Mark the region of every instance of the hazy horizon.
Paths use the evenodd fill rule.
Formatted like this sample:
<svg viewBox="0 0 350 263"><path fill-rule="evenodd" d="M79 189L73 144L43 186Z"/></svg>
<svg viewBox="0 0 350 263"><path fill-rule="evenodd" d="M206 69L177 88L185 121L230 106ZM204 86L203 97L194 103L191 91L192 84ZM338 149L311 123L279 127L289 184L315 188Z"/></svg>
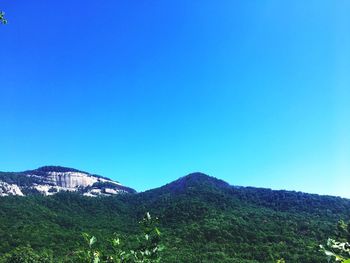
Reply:
<svg viewBox="0 0 350 263"><path fill-rule="evenodd" d="M38 0L17 2L3 0L0 9L5 11L9 24L0 26L1 39L0 90L0 171L22 171L46 165L60 165L106 176L141 191L161 186L194 171L199 171L226 181L233 185L291 190L350 198L350 15L350 2L342 1L221 1L217 4L210 1L123 2L108 0L101 2L50 2Z"/></svg>

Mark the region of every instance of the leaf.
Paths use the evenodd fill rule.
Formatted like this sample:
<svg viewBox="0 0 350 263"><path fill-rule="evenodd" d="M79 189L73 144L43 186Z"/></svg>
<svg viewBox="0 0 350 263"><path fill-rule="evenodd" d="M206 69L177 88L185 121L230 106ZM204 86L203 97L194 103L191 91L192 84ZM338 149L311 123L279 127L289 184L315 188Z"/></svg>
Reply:
<svg viewBox="0 0 350 263"><path fill-rule="evenodd" d="M120 239L118 238L114 239L113 238L112 242L114 246L119 246L120 244Z"/></svg>
<svg viewBox="0 0 350 263"><path fill-rule="evenodd" d="M94 255L94 258L93 263L99 263L100 261L100 253L97 251L95 251L93 255Z"/></svg>
<svg viewBox="0 0 350 263"><path fill-rule="evenodd" d="M161 233L157 227L155 227L155 230L158 236L162 235L161 234Z"/></svg>
<svg viewBox="0 0 350 263"><path fill-rule="evenodd" d="M327 250L324 250L324 253L328 256L334 256L336 255L332 252Z"/></svg>
<svg viewBox="0 0 350 263"><path fill-rule="evenodd" d="M96 243L97 239L95 236L93 236L90 238L89 245L90 247L94 244Z"/></svg>
<svg viewBox="0 0 350 263"><path fill-rule="evenodd" d="M88 244L90 239L91 238L89 234L85 233L82 233L82 235L84 239Z"/></svg>

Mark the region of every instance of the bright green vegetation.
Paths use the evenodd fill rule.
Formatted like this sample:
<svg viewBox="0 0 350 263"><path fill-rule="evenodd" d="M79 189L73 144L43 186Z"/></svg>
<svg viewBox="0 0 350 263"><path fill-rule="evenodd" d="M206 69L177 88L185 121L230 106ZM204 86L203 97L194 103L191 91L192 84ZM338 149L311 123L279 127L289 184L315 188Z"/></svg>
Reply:
<svg viewBox="0 0 350 263"><path fill-rule="evenodd" d="M73 252L64 259L60 261L75 263L161 263L161 258L160 253L164 247L160 243L161 237L160 239L161 234L157 226L157 218L152 218L150 214L147 212L144 218L139 222L143 230L143 238L133 243L136 249L128 250L123 246L119 237L115 236L110 239L111 250L106 249L100 250L94 247L97 241L97 238L86 233L82 233L87 245L87 246ZM12 251L3 255L0 259L0 263L51 263L56 262L59 260L54 260L52 253L37 253L29 246L25 246L23 247L18 247Z"/></svg>
<svg viewBox="0 0 350 263"><path fill-rule="evenodd" d="M137 251L143 231L138 222L147 211L159 219L159 227L162 232L162 241L166 249L159 253L164 263L176 262L187 263L205 262L216 263L237 262L242 263L265 262L275 262L282 258L287 262L319 263L327 262L327 258L319 250L319 244L323 244L329 237L337 237L338 229L336 225L340 218L346 221L350 220L350 200L335 197L312 195L302 193L255 188L232 187L220 180L200 174L191 174L163 187L138 194L129 194L112 197L92 198L70 193L61 193L48 197L36 195L25 197L0 197L0 254L4 254L18 247L31 245L27 249L45 257L51 257L56 261L70 261L74 253L87 247L81 233L88 233L96 237L98 242L94 243L94 249L107 256L115 250L111 244L113 232L119 238L122 251Z"/></svg>
<svg viewBox="0 0 350 263"><path fill-rule="evenodd" d="M350 263L350 223L346 224L345 222L341 220L338 224L337 235L337 239L339 240L336 240L329 238L325 247L322 245L320 246L321 248L324 252L327 257L329 262L333 262Z"/></svg>
<svg viewBox="0 0 350 263"><path fill-rule="evenodd" d="M94 247L97 241L96 236L91 236L85 233L83 235L88 246L88 249L84 248L74 252L72 256L68 261L71 262L76 262L87 263L87 262L100 263L160 263L161 261L160 253L164 247L160 243L160 238L161 234L156 225L157 219L152 218L148 211L140 223L143 230L143 238L139 239L134 243L135 249L128 250L128 249L122 246L120 238L116 236L112 238L110 242L112 250L99 250ZM11 261L6 263L12 263Z"/></svg>

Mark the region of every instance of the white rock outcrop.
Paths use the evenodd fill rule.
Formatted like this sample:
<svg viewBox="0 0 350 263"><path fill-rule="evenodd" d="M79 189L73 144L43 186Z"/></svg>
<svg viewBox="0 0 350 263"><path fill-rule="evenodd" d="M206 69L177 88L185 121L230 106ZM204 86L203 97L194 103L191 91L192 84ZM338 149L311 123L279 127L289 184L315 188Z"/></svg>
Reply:
<svg viewBox="0 0 350 263"><path fill-rule="evenodd" d="M6 177L3 176L0 180L0 196L17 195L23 196L26 193L40 193L44 195L52 195L62 191L79 192L86 196L113 195L123 193L134 192L134 190L123 186L119 183L110 179L68 168L60 167L43 167L36 170L29 171L18 173L9 173L12 180L8 179L6 183ZM19 185L8 183L13 182L13 178L14 174L23 180L18 180L26 183ZM22 177L27 177L24 181Z"/></svg>
<svg viewBox="0 0 350 263"><path fill-rule="evenodd" d="M24 195L19 187L15 184L11 184L1 181L0 182L0 196L4 196L15 195L22 196Z"/></svg>

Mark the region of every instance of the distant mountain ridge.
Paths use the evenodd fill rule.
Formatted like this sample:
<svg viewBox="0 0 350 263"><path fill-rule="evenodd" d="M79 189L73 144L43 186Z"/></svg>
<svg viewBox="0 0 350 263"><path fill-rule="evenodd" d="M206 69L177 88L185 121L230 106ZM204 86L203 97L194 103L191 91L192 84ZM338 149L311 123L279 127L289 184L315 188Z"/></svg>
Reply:
<svg viewBox="0 0 350 263"><path fill-rule="evenodd" d="M146 191L139 194L148 197L153 196L156 200L160 200L164 197L168 198L169 195L173 196L188 195L196 197L203 195L203 198L207 198L211 194L224 194L241 201L250 203L258 206L280 211L288 211L297 213L304 210L306 204L310 213L318 214L320 210L327 210L332 213L347 213L350 217L350 199L337 196L323 195L306 193L298 191L282 190L273 190L268 188L252 187L248 187L232 185L218 178L199 172L195 172L182 177L161 187Z"/></svg>
<svg viewBox="0 0 350 263"><path fill-rule="evenodd" d="M137 192L133 189L122 185L118 182L105 177L89 173L72 168L57 166L44 166L37 169L20 172L0 172L0 196L16 195L23 196L33 194L53 195L61 191L78 192L86 196L113 195L123 193L133 193Z"/></svg>
<svg viewBox="0 0 350 263"><path fill-rule="evenodd" d="M274 262L281 258L290 263L327 263L326 257L319 250L319 246L337 233L336 225L339 220L350 221L350 199L291 191L249 187L233 186L221 180L202 173L192 173L158 188L135 194L107 194L107 187L124 187L114 181L78 170L64 167L44 167L20 173L0 173L0 181L13 185L12 193L8 192L8 196L0 198L0 237L0 255L20 246L32 245L37 251L50 250L59 263L79 247L83 245L82 232L96 235L98 242L104 242L100 247L109 247L107 238L113 233L123 236L129 236L133 240L140 229L138 223L146 211L159 220L159 226L166 249L162 253L162 263L188 262L199 263L243 263ZM45 186L56 189L63 190L55 194L49 191L37 194L25 193L34 189L37 193ZM105 198L90 198L85 195L99 196L110 195ZM28 197L22 198L17 195L19 190ZM129 189L118 193L134 193ZM79 187L73 184L78 182Z"/></svg>

